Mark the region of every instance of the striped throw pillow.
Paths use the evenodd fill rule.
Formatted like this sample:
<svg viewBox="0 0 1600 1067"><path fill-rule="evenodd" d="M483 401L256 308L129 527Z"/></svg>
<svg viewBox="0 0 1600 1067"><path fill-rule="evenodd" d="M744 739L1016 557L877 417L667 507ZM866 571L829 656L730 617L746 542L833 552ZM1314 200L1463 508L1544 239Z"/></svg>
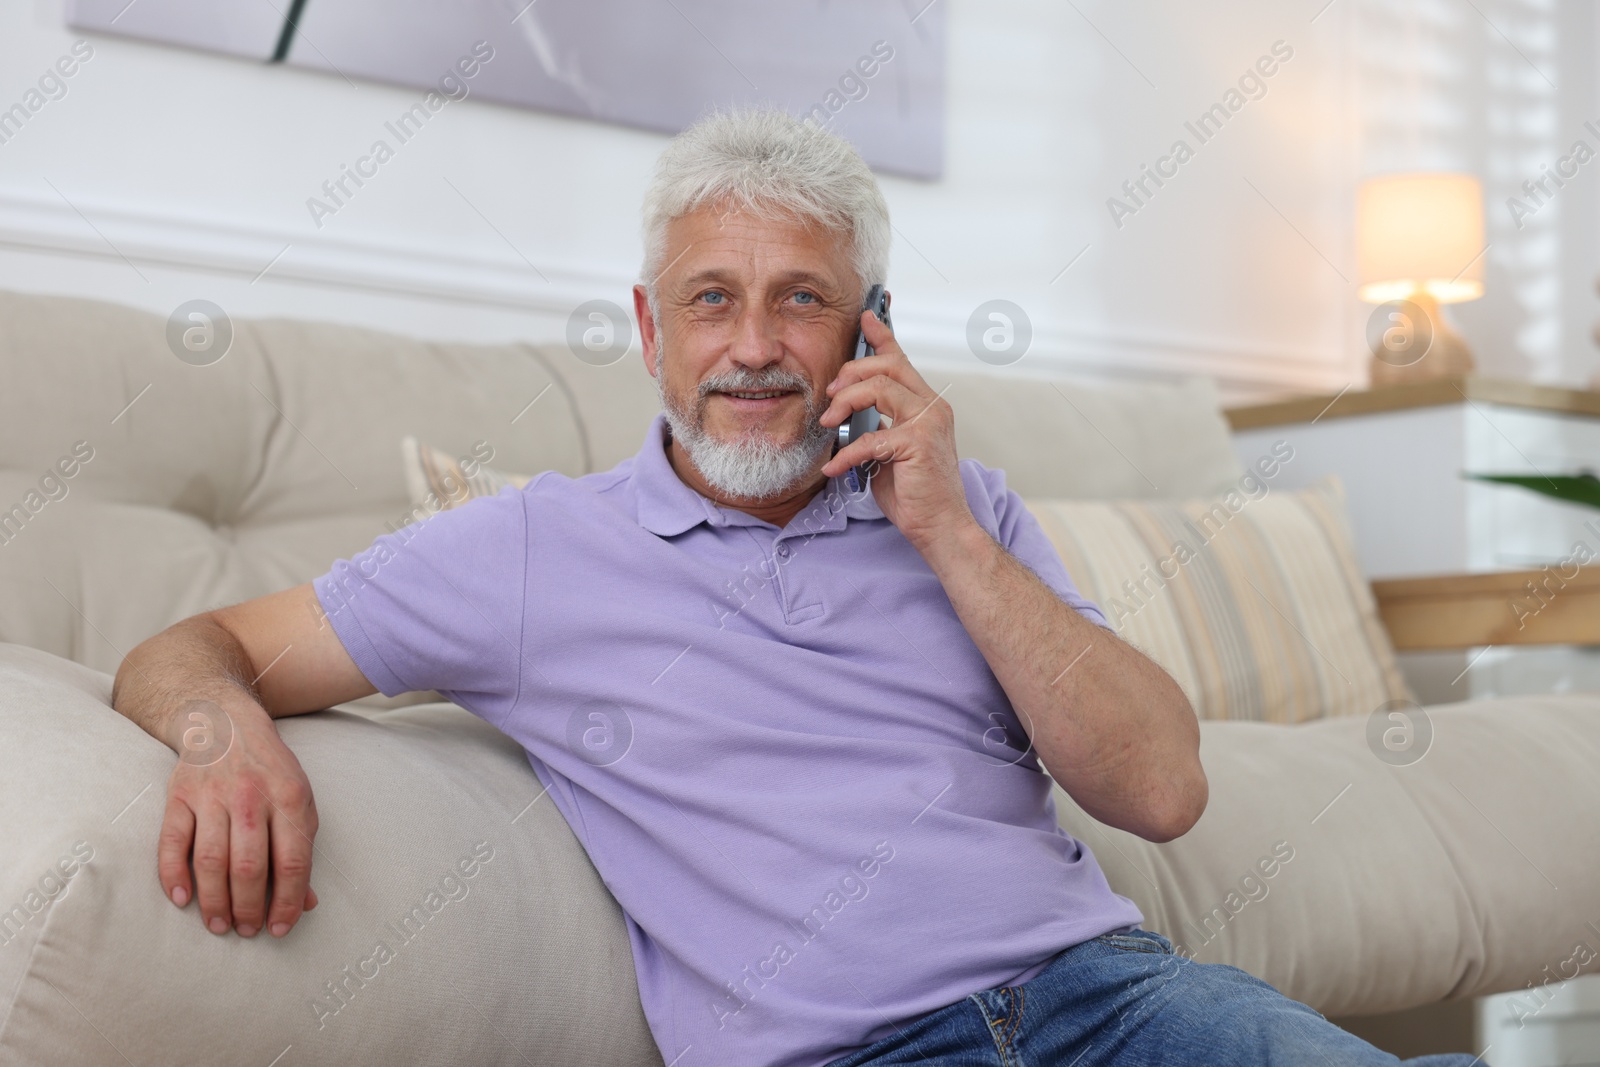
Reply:
<svg viewBox="0 0 1600 1067"><path fill-rule="evenodd" d="M1236 491L1220 499L1180 502L1037 500L1028 502L1080 590L1099 605L1117 633L1167 670L1185 691L1200 718L1293 723L1326 716L1367 715L1391 700L1414 699L1396 666L1393 649L1355 555L1340 481L1330 475L1304 490L1249 497Z"/></svg>
<svg viewBox="0 0 1600 1067"><path fill-rule="evenodd" d="M531 476L510 475L482 465L493 456L493 451L481 441L475 445L472 454L458 458L419 442L415 436L406 435L401 441L405 477L412 504L414 520L459 506L477 497L495 495L508 484L523 488Z"/></svg>

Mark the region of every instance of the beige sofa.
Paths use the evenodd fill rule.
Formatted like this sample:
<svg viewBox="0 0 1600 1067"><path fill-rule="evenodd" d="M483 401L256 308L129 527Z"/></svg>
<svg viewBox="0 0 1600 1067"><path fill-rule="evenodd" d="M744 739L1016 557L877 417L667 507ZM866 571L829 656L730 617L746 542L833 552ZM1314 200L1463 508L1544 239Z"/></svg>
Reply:
<svg viewBox="0 0 1600 1067"><path fill-rule="evenodd" d="M503 470L603 470L636 450L656 401L648 377L633 359L602 369L557 347L438 345L339 326L287 321L236 322L231 351L213 366L190 366L169 351L164 318L90 301L0 294L0 768L0 1063L660 1064L640 1011L621 913L513 743L434 694L362 702L279 724L315 786L321 818L314 881L323 902L283 941L212 936L161 896L153 849L173 754L108 708L112 672L131 646L179 618L308 580L411 514L398 443L406 433L458 456L486 440ZM1212 801L1200 824L1181 840L1158 846L1096 824L1057 790L1061 823L1093 848L1114 887L1144 909L1146 925L1188 943L1264 858L1286 842L1294 855L1247 905L1225 908L1197 958L1238 965L1330 1015L1378 1012L1522 986L1573 956L1600 892L1600 696L1571 695L1429 708L1436 739L1426 761L1400 769L1373 758L1360 717L1292 726L1208 721L1201 726ZM963 451L1002 468L1022 495L1084 497L1205 494L1240 474L1208 384L1097 389L929 371L957 410ZM444 881L466 859L474 877Z"/></svg>

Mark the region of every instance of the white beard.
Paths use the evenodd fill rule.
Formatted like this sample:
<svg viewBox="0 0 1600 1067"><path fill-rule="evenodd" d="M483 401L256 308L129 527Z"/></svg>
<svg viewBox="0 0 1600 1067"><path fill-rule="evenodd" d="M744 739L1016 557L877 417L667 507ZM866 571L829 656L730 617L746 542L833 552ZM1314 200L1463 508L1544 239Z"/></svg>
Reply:
<svg viewBox="0 0 1600 1067"><path fill-rule="evenodd" d="M809 475L820 458L829 451L836 436L836 429L822 426L818 421L827 403L818 402L810 382L797 373L770 366L757 373L742 369L707 379L698 386L699 399L692 411L679 407L665 392L665 347L664 343L657 366L656 387L670 429L709 486L734 498L757 500L775 497L792 488ZM763 430L748 430L738 440L724 441L710 435L704 428L705 407L712 392L725 390L758 391L772 389L800 389L806 410L805 431L799 441L780 446Z"/></svg>

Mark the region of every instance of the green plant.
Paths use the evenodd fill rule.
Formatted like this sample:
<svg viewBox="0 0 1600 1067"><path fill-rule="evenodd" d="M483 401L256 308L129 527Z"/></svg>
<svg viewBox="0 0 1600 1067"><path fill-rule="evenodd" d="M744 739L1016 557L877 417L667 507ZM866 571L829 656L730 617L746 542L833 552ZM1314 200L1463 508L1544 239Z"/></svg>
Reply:
<svg viewBox="0 0 1600 1067"><path fill-rule="evenodd" d="M1463 472L1464 477L1479 481L1518 486L1558 500L1600 509L1600 477L1586 470L1576 474L1547 476L1538 475L1484 474Z"/></svg>

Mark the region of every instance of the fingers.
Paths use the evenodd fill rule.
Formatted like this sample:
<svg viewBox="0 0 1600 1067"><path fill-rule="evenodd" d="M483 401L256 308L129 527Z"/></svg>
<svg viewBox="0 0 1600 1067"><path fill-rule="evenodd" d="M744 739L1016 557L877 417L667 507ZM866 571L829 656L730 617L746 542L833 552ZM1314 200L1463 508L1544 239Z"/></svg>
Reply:
<svg viewBox="0 0 1600 1067"><path fill-rule="evenodd" d="M931 396L934 392L926 383L903 355L896 353L878 352L872 355L846 361L833 380L829 382L825 390L827 396L835 396L847 386L880 375L890 377L916 392Z"/></svg>
<svg viewBox="0 0 1600 1067"><path fill-rule="evenodd" d="M309 884L312 861L312 836L316 830L314 809L307 808L310 826L297 825L284 809L274 809L270 824L271 852L273 871L273 891L268 927L273 937L284 937L304 912L315 907L316 897Z"/></svg>
<svg viewBox="0 0 1600 1067"><path fill-rule="evenodd" d="M888 436L893 430L879 430L865 435L839 451L820 470L826 477L832 477L858 465L867 465L870 471L895 459L895 438Z"/></svg>
<svg viewBox="0 0 1600 1067"><path fill-rule="evenodd" d="M889 374L917 393L932 395L933 391L914 366L898 343L891 329L866 311L860 314L861 329L874 353L859 359L848 358L828 388L830 395L847 384L877 374Z"/></svg>
<svg viewBox="0 0 1600 1067"><path fill-rule="evenodd" d="M230 818L228 875L233 927L241 937L253 937L264 925L269 843L268 825L271 809L263 795L252 786L240 790L235 796Z"/></svg>
<svg viewBox="0 0 1600 1067"><path fill-rule="evenodd" d="M180 762L169 785L169 799L158 844L158 873L165 892L180 907L196 899L206 929L220 935L232 930L249 939L264 929L284 937L305 912L317 906L317 896L309 886L312 846L318 820L311 788L292 752L284 745L267 719L264 731L240 730L223 758L208 763Z"/></svg>
<svg viewBox="0 0 1600 1067"><path fill-rule="evenodd" d="M863 309L859 315L861 329L869 343L878 354L889 350L902 355L891 328L870 311Z"/></svg>
<svg viewBox="0 0 1600 1067"><path fill-rule="evenodd" d="M877 374L860 381L845 385L835 391L829 405L819 417L819 422L825 426L841 423L855 411L876 405L881 414L897 422L913 418L928 406L929 398L921 396L887 374Z"/></svg>
<svg viewBox="0 0 1600 1067"><path fill-rule="evenodd" d="M219 803L201 804L195 813L196 823L193 852L193 862L197 893L202 918L208 930L216 934L225 934L232 925L229 890L230 869L229 864L229 814Z"/></svg>
<svg viewBox="0 0 1600 1067"><path fill-rule="evenodd" d="M164 892L181 909L194 897L194 889L190 875L189 860L194 837L195 819L193 812L184 801L169 795L158 842L158 876Z"/></svg>

